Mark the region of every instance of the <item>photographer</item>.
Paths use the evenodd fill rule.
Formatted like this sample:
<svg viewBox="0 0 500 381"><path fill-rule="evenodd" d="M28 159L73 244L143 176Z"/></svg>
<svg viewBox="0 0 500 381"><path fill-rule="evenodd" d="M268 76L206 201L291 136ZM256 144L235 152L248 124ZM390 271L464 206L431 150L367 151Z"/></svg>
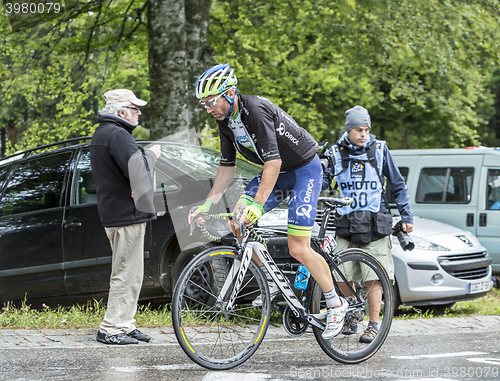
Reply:
<svg viewBox="0 0 500 381"><path fill-rule="evenodd" d="M394 266L391 252L392 246L390 235L392 231L392 219L385 196L385 177L390 186L401 216L401 231L408 233L413 230L413 219L408 191L405 182L384 141L377 140L374 135L370 135L371 122L368 110L358 105L346 111L345 132L326 153L330 160L330 164L324 173L323 189L329 187L332 179L336 178L341 197L351 197L355 199L351 205L338 209L335 216L337 243L336 252L349 248L360 248L373 254L384 266L390 278L394 281ZM368 327L360 338L360 342L367 343L372 342L378 331L378 321L380 309L381 291L377 281L371 281L366 269L350 269L351 280L356 281L360 274L367 283L367 288L371 290L368 296L368 303L379 308L370 308L369 315L370 319ZM346 335L353 334L358 326L350 327L346 322L342 333Z"/></svg>

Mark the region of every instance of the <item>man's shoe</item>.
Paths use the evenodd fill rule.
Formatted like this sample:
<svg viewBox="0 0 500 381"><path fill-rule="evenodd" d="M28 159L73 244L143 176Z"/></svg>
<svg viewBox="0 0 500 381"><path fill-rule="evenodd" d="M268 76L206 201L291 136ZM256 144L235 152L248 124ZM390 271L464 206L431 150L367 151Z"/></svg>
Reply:
<svg viewBox="0 0 500 381"><path fill-rule="evenodd" d="M123 333L118 334L109 336L99 330L96 339L99 342L107 344L123 345L134 344L138 344L138 340L127 335Z"/></svg>
<svg viewBox="0 0 500 381"><path fill-rule="evenodd" d="M128 333L127 335L132 338L139 340L139 341L148 342L152 339L151 338L150 336L143 333L137 329L134 329L134 330Z"/></svg>
<svg viewBox="0 0 500 381"><path fill-rule="evenodd" d="M370 326L368 326L368 327L363 334L359 339L359 342L364 343L371 343L374 339L378 332L377 330Z"/></svg>
<svg viewBox="0 0 500 381"><path fill-rule="evenodd" d="M344 335L351 335L357 332L357 321L354 325L352 322L348 322L347 319L344 322L343 327L341 333Z"/></svg>
<svg viewBox="0 0 500 381"><path fill-rule="evenodd" d="M270 301L273 301L280 293L281 292L277 285L272 281L268 281L269 290L270 294ZM252 305L255 307L261 307L262 305L262 298L260 293L256 298L257 299L253 300Z"/></svg>
<svg viewBox="0 0 500 381"><path fill-rule="evenodd" d="M333 308L327 308L327 320L325 329L323 332L322 337L327 340L332 338L338 335L341 331L343 327L347 308L348 308L348 303L343 297L339 297L342 303L340 306Z"/></svg>
<svg viewBox="0 0 500 381"><path fill-rule="evenodd" d="M344 323L343 328L341 333L344 335L351 335L356 333L357 332L359 320L362 320L364 316L363 312L359 310L353 312L350 316L346 316Z"/></svg>

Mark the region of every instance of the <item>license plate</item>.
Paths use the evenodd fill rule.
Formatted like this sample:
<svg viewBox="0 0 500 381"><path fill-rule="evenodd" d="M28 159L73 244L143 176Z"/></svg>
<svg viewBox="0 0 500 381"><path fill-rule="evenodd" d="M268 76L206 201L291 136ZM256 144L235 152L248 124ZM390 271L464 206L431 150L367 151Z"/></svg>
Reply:
<svg viewBox="0 0 500 381"><path fill-rule="evenodd" d="M468 291L469 294L484 292L489 291L492 287L491 281L487 280L483 281L469 282L469 286Z"/></svg>

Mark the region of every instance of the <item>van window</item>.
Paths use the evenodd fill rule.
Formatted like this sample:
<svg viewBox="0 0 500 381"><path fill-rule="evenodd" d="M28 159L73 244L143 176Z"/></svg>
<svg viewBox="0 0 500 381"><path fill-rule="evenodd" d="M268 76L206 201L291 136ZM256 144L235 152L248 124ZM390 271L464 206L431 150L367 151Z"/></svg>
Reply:
<svg viewBox="0 0 500 381"><path fill-rule="evenodd" d="M65 153L52 155L21 163L10 177L3 197L0 203L0 215L4 216L27 212L59 207L61 203L61 194L65 176L71 157L71 153L67 152Z"/></svg>
<svg viewBox="0 0 500 381"><path fill-rule="evenodd" d="M474 170L472 167L455 167L445 168L442 167L438 168L423 168L420 175L417 187L416 200L417 203L425 203L438 204L442 203L461 204L466 204L470 202Z"/></svg>
<svg viewBox="0 0 500 381"><path fill-rule="evenodd" d="M488 172L487 196L486 209L491 210L500 210L500 169L489 169Z"/></svg>
<svg viewBox="0 0 500 381"><path fill-rule="evenodd" d="M395 201L390 186L387 186L386 191L386 198L388 203L391 204L395 204ZM407 182L408 177L409 173L409 168L407 167L399 167L400 172L405 182Z"/></svg>
<svg viewBox="0 0 500 381"><path fill-rule="evenodd" d="M88 147L82 151L76 168L74 185L72 195L72 204L76 205L93 203L97 202L96 186L92 175L90 159L90 149Z"/></svg>
<svg viewBox="0 0 500 381"><path fill-rule="evenodd" d="M96 185L92 173L90 158L90 152L88 148L83 150L80 156L75 173L75 178L73 190L72 203L74 205L97 203L97 196ZM166 175L155 168L153 173L154 175L155 192L163 192L162 183L167 191L179 190L179 186L171 179Z"/></svg>
<svg viewBox="0 0 500 381"><path fill-rule="evenodd" d="M8 174L9 173L12 166L12 164L0 168L0 196L1 194L1 193L3 186Z"/></svg>

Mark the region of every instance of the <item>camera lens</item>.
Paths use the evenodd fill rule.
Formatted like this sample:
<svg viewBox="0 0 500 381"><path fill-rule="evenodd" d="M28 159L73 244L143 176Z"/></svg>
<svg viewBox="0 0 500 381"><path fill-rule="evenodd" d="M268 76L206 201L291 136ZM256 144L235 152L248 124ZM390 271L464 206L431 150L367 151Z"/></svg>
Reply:
<svg viewBox="0 0 500 381"><path fill-rule="evenodd" d="M410 251L414 249L415 245L412 239L409 235L409 234L403 231L402 228L402 224L400 220L393 228L393 235L396 236L401 246L404 251Z"/></svg>
<svg viewBox="0 0 500 381"><path fill-rule="evenodd" d="M396 236L398 239L401 246L404 251L410 251L414 249L415 245L413 241L409 235L406 232L400 231Z"/></svg>

